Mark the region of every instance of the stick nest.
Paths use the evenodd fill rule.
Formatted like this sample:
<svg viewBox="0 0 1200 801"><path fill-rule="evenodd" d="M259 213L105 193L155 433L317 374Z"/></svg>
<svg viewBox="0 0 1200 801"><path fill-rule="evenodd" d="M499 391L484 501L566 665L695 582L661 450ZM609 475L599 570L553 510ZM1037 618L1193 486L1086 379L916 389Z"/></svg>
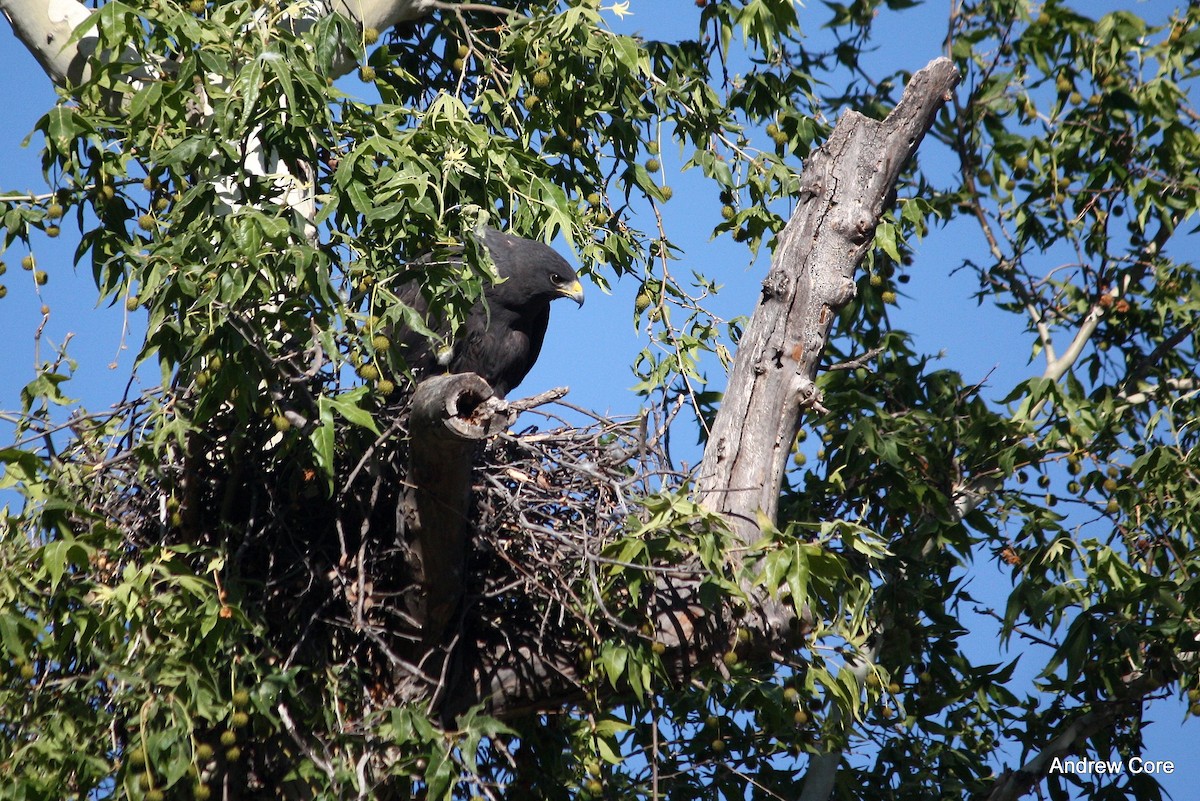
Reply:
<svg viewBox="0 0 1200 801"><path fill-rule="evenodd" d="M215 553L225 558L216 583L223 598L260 624L263 638L283 667L335 668L359 676L367 689L359 721L372 711L418 700L436 709L465 682L506 681L498 676L527 673L527 681L545 681L545 665L577 660L578 643L632 628L609 615L599 590L619 564L608 551L639 510L635 499L677 483L655 426L643 418L612 420L560 402L524 413L521 430L497 435L479 447L473 469L472 530L458 627L451 642L426 643L407 611L415 588L406 582L406 522L403 503L408 440L404 407L380 412L392 419L381 436L347 424L338 427L337 458L332 478L314 460L309 431L300 426L279 432L279 421L216 419L203 431L155 449L158 458L146 467L147 446L134 433L152 428L151 412L170 405L142 401L125 404L108 421L75 421L76 440L59 457L88 508L120 531L124 547L106 563L114 575L147 548L190 546L198 574Z"/></svg>

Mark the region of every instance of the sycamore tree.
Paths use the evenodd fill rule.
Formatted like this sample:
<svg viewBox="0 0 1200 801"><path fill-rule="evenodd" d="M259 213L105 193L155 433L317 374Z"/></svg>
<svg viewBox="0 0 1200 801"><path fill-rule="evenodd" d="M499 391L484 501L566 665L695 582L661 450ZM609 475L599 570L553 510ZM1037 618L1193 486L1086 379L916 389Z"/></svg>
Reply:
<svg viewBox="0 0 1200 801"><path fill-rule="evenodd" d="M1 186L4 281L42 284L69 266L39 259L46 237L72 237L99 299L146 321L135 370L160 382L95 410L70 400L71 346L59 345L21 392L0 457L0 798L1016 798L1036 788L1052 797L1158 798L1156 774L1058 771L1064 757L1128 761L1144 755L1143 720L1172 699L1199 702L1197 277L1186 250L1200 204L1200 119L1193 104L1200 60L1200 10L1188 3L1152 21L1127 10L1092 17L1085 3L972 0L948 8L946 58L873 70L880 15L911 15L917 0L864 0L809 9L787 0L698 0L700 28L679 42L616 33L629 4L590 0L279 2L0 0L0 10L61 93L36 127L47 186L31 194ZM634 366L644 413L621 420L555 405L562 393L502 402L474 375L412 380L392 332L459 324L495 273L476 232L486 224L564 245L593 283L637 282L633 315L647 341ZM973 238L959 267L979 279L973 302L1016 320L1029 377L1000 387L941 367L892 322L926 243L948 231ZM756 307L726 321L710 305L728 267L679 248L664 157L675 154L708 191L718 237L772 257ZM1023 663L980 664L966 648L972 577L1003 575L1008 599L985 612ZM694 470L671 459L671 432L705 445ZM429 303L428 319L401 303L398 287L418 280ZM333 82L354 72L380 100L358 101ZM818 47L801 32L825 25Z"/></svg>

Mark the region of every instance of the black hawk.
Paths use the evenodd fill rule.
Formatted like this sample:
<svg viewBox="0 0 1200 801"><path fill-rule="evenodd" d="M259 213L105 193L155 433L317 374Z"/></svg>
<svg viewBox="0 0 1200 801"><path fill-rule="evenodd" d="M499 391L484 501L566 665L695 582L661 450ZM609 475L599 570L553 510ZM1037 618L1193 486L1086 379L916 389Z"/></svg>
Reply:
<svg viewBox="0 0 1200 801"><path fill-rule="evenodd" d="M525 378L539 355L549 321L550 303L560 297L572 298L582 307L584 300L583 289L575 271L556 251L542 243L486 228L481 238L502 280L487 287L482 300L473 307L452 344L436 351L422 334L408 329L396 334L397 345L417 380L444 371L455 373L475 372L490 384L497 396L503 398ZM423 315L427 314L427 305L416 282L401 287L398 295L404 303ZM429 320L431 329L444 339L450 335L449 326Z"/></svg>

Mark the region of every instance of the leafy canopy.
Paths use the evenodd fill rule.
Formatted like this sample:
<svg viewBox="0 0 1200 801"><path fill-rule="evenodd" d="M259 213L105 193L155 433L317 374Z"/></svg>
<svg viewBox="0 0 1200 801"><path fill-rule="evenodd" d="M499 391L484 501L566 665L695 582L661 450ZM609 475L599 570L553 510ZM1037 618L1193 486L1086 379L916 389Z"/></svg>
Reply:
<svg viewBox="0 0 1200 801"><path fill-rule="evenodd" d="M1200 11L1190 4L1154 21L1120 10L1093 19L1084 3L973 0L954 7L948 46L965 80L904 183L830 349L830 363L861 359L822 377L826 413L800 433L781 508L748 564L766 590L812 607L816 626L802 650L774 664L730 658L688 687L666 687L654 641L606 622L644 583L643 566L683 550L712 567L714 603L739 591L721 572L722 530L680 492L649 496L613 547L603 580L579 582L580 612L597 623L578 644L590 670L586 697L559 716L502 723L476 713L443 732L416 706L399 705L359 720L371 689L355 670L308 673L277 649L270 620L242 601L247 578L234 569L236 537L170 545L129 537L147 523L108 514L89 483L94 466L120 455L120 470L162 493L156 526L186 526L184 490L165 471L199 430L278 431L279 441L256 458L296 473L306 492L336 493L337 468L373 438L387 393L405 382L403 361L378 336L391 325L424 326L394 290L419 277L436 315L460 322L490 273L468 234L483 222L568 241L594 282L639 281L633 316L652 342L634 364L648 406L688 405L702 423L714 412L741 321L724 321L707 307L718 280L698 253L681 253L672 226L673 193L661 152L676 149L720 216L712 234L758 252L782 228L803 161L845 108L882 116L916 64L870 65L880 25L928 10L907 0L801 7L786 0L705 2L691 38L663 42L613 32L617 5L520 1L508 13L469 5L378 34L332 16L297 27L283 3L125 3L109 0L91 18L103 51L131 55L102 63L39 123L47 194L2 197L5 257L44 284L60 267L36 261L44 238L70 222L100 298L146 315L138 362L157 366L163 384L115 414L86 412L66 396L69 354L49 363L23 390L12 445L0 450L6 501L0 532L0 774L0 797L202 798L249 765L330 798L368 792L358 760L371 753L379 792L437 797L738 796L790 795L811 754L852 744L838 786L853 798L976 795L1087 712L1109 716L1080 746L1098 758L1141 753L1146 700L1196 690L1197 583L1197 273L1185 249L1200 203L1196 96ZM1019 320L1035 376L1012 386L985 386L987 364L965 378L921 354L892 318L921 262L920 237L977 237L960 266L978 278L977 302ZM1025 650L1024 672L969 657L963 610L976 605ZM1053 798L1074 784L1128 798L1157 798L1154 775L1066 775L1047 780ZM380 101L360 101L329 80L347 41ZM968 577L998 570L1012 581L999 606L976 601ZM413 269L412 257L466 239L467 259ZM315 213L285 197L281 172L297 175ZM245 459L235 437L214 460ZM258 742L283 755L251 758ZM265 169L247 169L256 147Z"/></svg>

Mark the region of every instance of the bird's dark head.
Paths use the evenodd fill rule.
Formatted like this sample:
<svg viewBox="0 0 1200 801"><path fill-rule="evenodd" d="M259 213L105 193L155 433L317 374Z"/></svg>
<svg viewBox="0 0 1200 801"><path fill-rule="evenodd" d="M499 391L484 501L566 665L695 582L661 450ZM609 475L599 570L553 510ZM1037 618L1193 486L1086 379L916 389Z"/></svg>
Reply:
<svg viewBox="0 0 1200 801"><path fill-rule="evenodd" d="M548 302L561 297L570 298L582 306L584 302L583 288L576 273L561 255L543 243L502 233L494 229L487 229L483 238L498 272L503 281L491 287L487 294L489 301L514 306L535 302Z"/></svg>

